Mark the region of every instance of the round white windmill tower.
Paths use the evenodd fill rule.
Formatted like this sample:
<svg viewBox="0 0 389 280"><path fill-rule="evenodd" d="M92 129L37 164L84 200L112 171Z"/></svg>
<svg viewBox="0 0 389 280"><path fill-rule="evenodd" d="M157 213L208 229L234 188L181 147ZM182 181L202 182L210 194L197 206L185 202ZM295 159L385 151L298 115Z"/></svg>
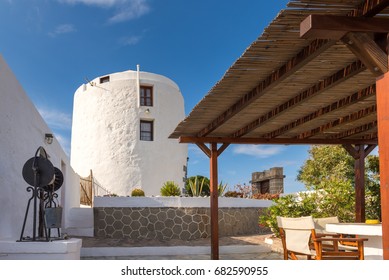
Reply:
<svg viewBox="0 0 389 280"><path fill-rule="evenodd" d="M75 93L74 98L73 118L71 148L71 165L80 176L87 177L92 169L94 179L99 185L113 193L123 196L129 196L133 188L142 188L147 196L158 195L163 184L167 181L174 181L182 188L184 184L185 173L187 161L187 145L167 138L179 122L185 117L183 97L178 87L172 80L160 75L140 71L127 71L115 73L100 77L80 86Z"/></svg>

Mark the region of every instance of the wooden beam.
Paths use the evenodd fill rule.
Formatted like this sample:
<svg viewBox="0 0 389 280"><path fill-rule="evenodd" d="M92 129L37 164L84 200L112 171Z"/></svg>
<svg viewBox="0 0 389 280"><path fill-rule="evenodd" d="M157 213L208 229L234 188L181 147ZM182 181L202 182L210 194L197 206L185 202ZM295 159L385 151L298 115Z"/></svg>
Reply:
<svg viewBox="0 0 389 280"><path fill-rule="evenodd" d="M330 137L331 138L341 139L343 138L350 137L354 135L364 133L372 129L377 128L377 121L374 121L369 123L353 128L348 130L337 134Z"/></svg>
<svg viewBox="0 0 389 280"><path fill-rule="evenodd" d="M221 137L208 137L186 136L181 136L179 139L179 143L218 143L241 144L263 144L286 145L292 144L301 145L314 145L319 144L330 145L353 144L377 144L377 139L313 139L309 139L287 138L243 138Z"/></svg>
<svg viewBox="0 0 389 280"><path fill-rule="evenodd" d="M368 145L365 149L365 157L369 155L377 146L378 145Z"/></svg>
<svg viewBox="0 0 389 280"><path fill-rule="evenodd" d="M359 154L357 149L355 149L353 145L349 144L344 144L342 145L345 150L354 158L354 160L359 158L360 155Z"/></svg>
<svg viewBox="0 0 389 280"><path fill-rule="evenodd" d="M223 143L223 144L218 150L218 156L219 156L227 149L230 144L228 143Z"/></svg>
<svg viewBox="0 0 389 280"><path fill-rule="evenodd" d="M210 158L211 156L211 150L203 143L194 143ZM219 156L227 149L230 144L228 143L223 143L221 147L219 148L218 149L218 156Z"/></svg>
<svg viewBox="0 0 389 280"><path fill-rule="evenodd" d="M277 107L245 126L233 133L230 137L240 137L252 131L258 127L271 120L285 113L290 109L298 105L323 92L324 91L329 89L348 79L365 70L366 68L361 61L355 61L346 67L340 70L334 74L324 79L310 88L305 90L281 105Z"/></svg>
<svg viewBox="0 0 389 280"><path fill-rule="evenodd" d="M319 134L326 133L326 131L341 125L348 124L366 117L372 114L376 113L376 105L374 105L367 108L361 110L357 112L347 115L316 128L306 132L302 133L297 137L300 139L309 138Z"/></svg>
<svg viewBox="0 0 389 280"><path fill-rule="evenodd" d="M211 233L211 260L219 260L219 248L218 213L218 161L217 163L218 156L217 143L212 143L211 146L210 169L210 199Z"/></svg>
<svg viewBox="0 0 389 280"><path fill-rule="evenodd" d="M389 0L365 0L360 6L351 13L350 12L350 16L356 16L354 17L361 16L368 17L372 17L384 10L385 8L389 6Z"/></svg>
<svg viewBox="0 0 389 280"><path fill-rule="evenodd" d="M380 175L381 206L382 224L383 255L384 260L389 260L389 72L377 80L377 110L378 132L379 155Z"/></svg>
<svg viewBox="0 0 389 280"><path fill-rule="evenodd" d="M388 71L388 57L386 53L381 49L369 35L362 33L348 33L342 40L347 46L366 66L373 74L377 77ZM388 27L389 29L389 22Z"/></svg>
<svg viewBox="0 0 389 280"><path fill-rule="evenodd" d="M211 155L211 150L203 143L196 143L196 144L210 159Z"/></svg>
<svg viewBox="0 0 389 280"><path fill-rule="evenodd" d="M308 115L294 121L276 130L265 134L261 136L264 138L274 138L286 133L293 129L294 129L304 124L327 114L336 110L343 109L354 104L374 95L375 93L375 84L368 87L340 100L335 102L316 111Z"/></svg>
<svg viewBox="0 0 389 280"><path fill-rule="evenodd" d="M199 137L204 137L213 131L218 127L240 112L255 100L277 85L291 75L300 69L334 44L336 42L325 40L315 40L311 43L295 56L278 69L271 74L256 86L256 87L246 94L221 114L212 121L196 135Z"/></svg>
<svg viewBox="0 0 389 280"><path fill-rule="evenodd" d="M356 17L329 15L310 15L300 23L300 37L307 39L309 38L314 39L325 39L338 40L340 39L349 32L389 33L389 19L385 18Z"/></svg>

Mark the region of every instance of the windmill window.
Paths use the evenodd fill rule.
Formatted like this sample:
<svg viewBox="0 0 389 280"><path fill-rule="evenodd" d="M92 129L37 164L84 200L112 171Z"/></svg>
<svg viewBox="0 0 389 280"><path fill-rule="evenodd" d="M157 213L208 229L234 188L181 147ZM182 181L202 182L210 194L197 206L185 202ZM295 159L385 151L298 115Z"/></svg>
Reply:
<svg viewBox="0 0 389 280"><path fill-rule="evenodd" d="M153 87L151 86L140 86L140 105L143 106L153 106Z"/></svg>
<svg viewBox="0 0 389 280"><path fill-rule="evenodd" d="M145 141L153 141L153 121L149 121L141 120L140 123L140 140Z"/></svg>
<svg viewBox="0 0 389 280"><path fill-rule="evenodd" d="M110 81L110 76L103 76L105 77L101 77L100 80L100 84L105 83Z"/></svg>

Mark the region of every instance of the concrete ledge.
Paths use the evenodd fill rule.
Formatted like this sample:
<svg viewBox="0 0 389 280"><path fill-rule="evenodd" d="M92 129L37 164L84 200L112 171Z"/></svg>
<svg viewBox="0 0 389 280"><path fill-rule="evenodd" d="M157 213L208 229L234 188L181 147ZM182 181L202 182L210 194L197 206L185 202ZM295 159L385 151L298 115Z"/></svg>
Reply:
<svg viewBox="0 0 389 280"><path fill-rule="evenodd" d="M69 260L75 260L80 259L80 254L81 250L82 240L73 238L66 240L58 240L47 242L20 242L8 240L0 240L0 260Z"/></svg>
<svg viewBox="0 0 389 280"><path fill-rule="evenodd" d="M68 222L63 232L73 236L94 236L94 221L93 208L87 207L83 207L81 208L70 208L68 215Z"/></svg>
<svg viewBox="0 0 389 280"><path fill-rule="evenodd" d="M74 236L81 237L79 236L93 237L94 235L94 229L93 227L89 228L75 227L70 227L63 230L63 233L65 233L70 236Z"/></svg>
<svg viewBox="0 0 389 280"><path fill-rule="evenodd" d="M89 228L93 228L93 208L72 208L69 210L68 219L69 227L78 227Z"/></svg>
<svg viewBox="0 0 389 280"><path fill-rule="evenodd" d="M210 197L94 197L94 207L147 207L153 208L154 207L180 207L184 208L195 207L199 207L210 208ZM253 199L237 198L219 197L218 204L219 208L242 208L246 207L267 208L274 203L270 200L263 200Z"/></svg>
<svg viewBox="0 0 389 280"><path fill-rule="evenodd" d="M167 247L90 247L81 249L81 257L109 257L132 256L156 256L179 255L196 255L211 254L211 246L169 246ZM270 246L258 245L232 245L230 246L220 246L219 249L220 254L233 254L256 253L264 253L271 252Z"/></svg>

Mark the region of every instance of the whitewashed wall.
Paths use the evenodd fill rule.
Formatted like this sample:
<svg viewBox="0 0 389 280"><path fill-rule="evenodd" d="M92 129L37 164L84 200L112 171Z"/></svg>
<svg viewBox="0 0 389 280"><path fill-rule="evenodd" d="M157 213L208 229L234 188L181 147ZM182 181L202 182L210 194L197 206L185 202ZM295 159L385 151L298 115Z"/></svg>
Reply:
<svg viewBox="0 0 389 280"><path fill-rule="evenodd" d="M66 227L68 222L68 210L73 207L79 207L79 178L71 168L69 159L55 138L51 145L46 144L44 140L45 133L51 133L49 128L37 110L24 91L22 87L1 55L0 56L0 152L1 156L0 161L0 240L5 239L16 240L20 238L25 213L28 200L31 196L31 193L26 191L28 185L24 180L22 176L22 169L26 161L35 155L37 149L42 146L50 156L50 160L54 166L62 170L65 176L63 185L58 192L60 196L59 201L64 208L63 219L63 226ZM31 216L29 216L24 236L32 234ZM32 204L29 212L32 216Z"/></svg>
<svg viewBox="0 0 389 280"><path fill-rule="evenodd" d="M185 174L183 170L187 157L187 145L178 143L177 139L167 139L176 126L185 116L183 97L177 85L169 79L160 75L144 72L139 72L140 84L153 86L153 107L138 106L137 71L127 71L118 73L109 74L110 82L100 83L100 78L96 78L88 84L80 86L75 93L74 99L71 152L71 163L76 172L82 176L88 176L91 169L95 179L101 186L118 195L128 196L133 188L140 187L145 191L146 196L159 195L163 183L167 181L174 181L183 187L183 178ZM154 121L154 141L140 141L140 119Z"/></svg>

